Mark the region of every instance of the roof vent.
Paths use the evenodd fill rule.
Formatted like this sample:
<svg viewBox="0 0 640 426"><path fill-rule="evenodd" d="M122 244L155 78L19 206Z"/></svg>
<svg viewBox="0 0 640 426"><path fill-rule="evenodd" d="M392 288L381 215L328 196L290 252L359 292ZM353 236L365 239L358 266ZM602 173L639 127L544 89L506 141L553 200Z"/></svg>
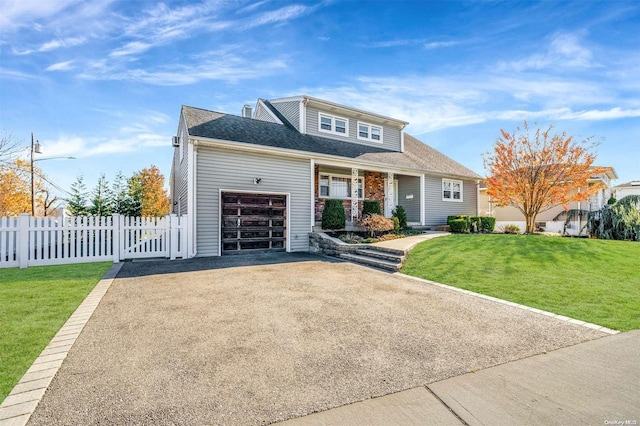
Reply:
<svg viewBox="0 0 640 426"><path fill-rule="evenodd" d="M248 118L252 118L252 109L250 105L246 104L243 106L242 113L242 117Z"/></svg>

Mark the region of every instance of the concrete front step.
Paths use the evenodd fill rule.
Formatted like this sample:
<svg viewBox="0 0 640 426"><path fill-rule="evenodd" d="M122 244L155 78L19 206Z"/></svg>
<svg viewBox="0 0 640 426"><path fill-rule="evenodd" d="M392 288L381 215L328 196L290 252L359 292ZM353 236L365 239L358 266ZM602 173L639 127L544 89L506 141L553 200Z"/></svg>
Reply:
<svg viewBox="0 0 640 426"><path fill-rule="evenodd" d="M403 252L398 253L398 251L388 251L380 250L377 248L363 248L357 250L356 254L364 256L376 258L386 260L392 262L401 264L406 260Z"/></svg>
<svg viewBox="0 0 640 426"><path fill-rule="evenodd" d="M347 253L343 253L339 256L342 258L353 262L388 270L394 271L398 271L403 264L400 262L396 262L374 257L356 254Z"/></svg>

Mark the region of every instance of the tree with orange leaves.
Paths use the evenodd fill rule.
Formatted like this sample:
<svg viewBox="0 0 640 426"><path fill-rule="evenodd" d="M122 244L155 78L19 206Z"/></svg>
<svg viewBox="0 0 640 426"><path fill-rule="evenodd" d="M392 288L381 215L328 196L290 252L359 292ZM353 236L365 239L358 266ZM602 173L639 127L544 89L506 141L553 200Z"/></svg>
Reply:
<svg viewBox="0 0 640 426"><path fill-rule="evenodd" d="M485 181L487 188L487 193L498 206L514 206L525 216L527 234L535 231L535 220L538 214L559 205L567 206L571 201L585 200L602 188L602 184L589 184L589 179L593 176L606 172L608 168L592 166L597 156L591 151L598 145L590 137L578 142L564 132L560 134L551 134L554 126L549 126L546 130L536 129L534 135L530 134L528 125L525 120L523 128L517 127L515 132L511 134L501 129L501 137L495 142L493 151L483 154L485 168L489 174Z"/></svg>
<svg viewBox="0 0 640 426"><path fill-rule="evenodd" d="M169 214L169 199L167 191L164 187L165 178L154 164L153 165L149 168L144 168L139 172L135 173L130 180L129 184L132 192L140 195L142 207L142 216L164 216Z"/></svg>
<svg viewBox="0 0 640 426"><path fill-rule="evenodd" d="M0 217L5 216L16 216L22 213L31 213L31 187L30 183L31 175L30 164L27 160L16 159L12 162L7 161L0 165ZM34 181L35 195L36 215L46 215L51 212L52 206L58 199L53 199L47 192L47 200L43 195L46 190L42 171L34 166Z"/></svg>

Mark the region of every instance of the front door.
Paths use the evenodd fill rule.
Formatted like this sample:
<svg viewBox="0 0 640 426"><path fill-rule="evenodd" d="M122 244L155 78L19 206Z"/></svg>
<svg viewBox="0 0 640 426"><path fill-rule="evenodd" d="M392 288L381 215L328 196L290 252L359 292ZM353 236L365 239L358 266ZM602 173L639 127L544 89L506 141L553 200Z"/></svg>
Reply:
<svg viewBox="0 0 640 426"><path fill-rule="evenodd" d="M392 212L398 204L398 183L397 179L394 179L394 183L393 196L389 204L388 184L388 180L386 178L384 181L385 196L384 211L384 217L392 217Z"/></svg>

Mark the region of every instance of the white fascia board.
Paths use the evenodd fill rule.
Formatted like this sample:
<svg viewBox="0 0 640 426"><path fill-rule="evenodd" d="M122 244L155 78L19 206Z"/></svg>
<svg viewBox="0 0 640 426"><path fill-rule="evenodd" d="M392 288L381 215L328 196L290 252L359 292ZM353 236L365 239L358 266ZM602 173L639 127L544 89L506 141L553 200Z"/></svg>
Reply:
<svg viewBox="0 0 640 426"><path fill-rule="evenodd" d="M292 96L294 97L289 97L274 99L269 99L269 102L272 103L277 103L295 101L303 101L305 97L301 96Z"/></svg>
<svg viewBox="0 0 640 426"><path fill-rule="evenodd" d="M267 107L264 103L262 99L259 99L256 104L256 109L255 111L257 112L258 105L262 106L263 109L267 111L270 116L275 119L278 124L284 124L271 110L271 109Z"/></svg>
<svg viewBox="0 0 640 426"><path fill-rule="evenodd" d="M341 167L355 168L365 168L376 171L397 173L414 176L419 176L423 171L394 166L387 164L368 161L356 160L346 160L342 157L324 154L290 150L284 148L268 147L240 142L232 142L210 138L198 137L194 139L195 146L207 146L233 150L238 151L243 151L305 159L307 160L312 159L318 164L333 165Z"/></svg>

